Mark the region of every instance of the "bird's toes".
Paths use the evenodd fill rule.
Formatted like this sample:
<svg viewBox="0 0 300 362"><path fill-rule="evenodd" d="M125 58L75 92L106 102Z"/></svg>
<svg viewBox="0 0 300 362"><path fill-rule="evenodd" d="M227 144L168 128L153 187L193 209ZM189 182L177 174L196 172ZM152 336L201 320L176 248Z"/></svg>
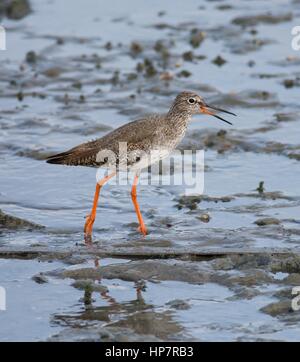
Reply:
<svg viewBox="0 0 300 362"><path fill-rule="evenodd" d="M84 236L84 241L87 246L91 246L92 244L92 235L89 233L85 233Z"/></svg>
<svg viewBox="0 0 300 362"><path fill-rule="evenodd" d="M147 228L143 225L141 226L139 226L138 231L142 233L144 237L145 236L148 234Z"/></svg>

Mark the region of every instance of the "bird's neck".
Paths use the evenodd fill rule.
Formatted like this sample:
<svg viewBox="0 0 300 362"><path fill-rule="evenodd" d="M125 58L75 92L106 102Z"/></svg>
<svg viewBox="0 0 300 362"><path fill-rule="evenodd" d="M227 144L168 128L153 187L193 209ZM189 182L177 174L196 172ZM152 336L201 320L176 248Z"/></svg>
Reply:
<svg viewBox="0 0 300 362"><path fill-rule="evenodd" d="M191 114L187 112L180 112L176 111L176 109L171 108L166 117L169 124L177 128L179 127L186 128L191 118Z"/></svg>

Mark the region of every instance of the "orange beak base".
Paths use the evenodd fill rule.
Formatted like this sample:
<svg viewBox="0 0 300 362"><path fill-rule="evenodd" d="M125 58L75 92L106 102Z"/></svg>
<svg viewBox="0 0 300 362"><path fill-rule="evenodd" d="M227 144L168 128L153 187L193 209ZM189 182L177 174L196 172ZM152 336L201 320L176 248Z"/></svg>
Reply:
<svg viewBox="0 0 300 362"><path fill-rule="evenodd" d="M200 113L202 113L210 115L215 117L216 118L220 119L220 120L229 124L232 125L232 123L217 115L212 111L209 110L209 108L217 111L222 112L236 116L237 115L233 113L222 109L221 108L217 108L213 106L210 106L206 104L202 104L204 105L200 105Z"/></svg>

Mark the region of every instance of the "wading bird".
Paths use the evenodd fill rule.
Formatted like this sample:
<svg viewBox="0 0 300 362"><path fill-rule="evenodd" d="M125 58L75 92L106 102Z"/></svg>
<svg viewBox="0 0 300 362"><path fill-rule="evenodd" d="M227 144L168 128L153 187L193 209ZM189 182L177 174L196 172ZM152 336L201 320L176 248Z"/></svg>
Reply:
<svg viewBox="0 0 300 362"><path fill-rule="evenodd" d="M223 112L231 115L235 115L234 113L209 105L198 95L192 92L181 92L176 98L167 114L162 115L154 114L126 124L118 128L99 139L82 144L62 153L51 156L47 159L47 163L73 166L106 167L109 171L105 177L96 184L96 188L93 205L91 212L87 217L84 228L84 239L87 244L92 243L92 230L96 215L98 201L101 188L108 180L115 176L117 172L122 170L133 171L135 175L132 187L131 195L139 223L139 230L144 236L148 233L142 217L137 199L137 192L136 190L140 171L153 163L170 155L184 136L188 125L193 115L200 114L207 114L215 117L229 124L232 124L218 115L214 112ZM122 150L123 148L119 146L126 143L126 151Z"/></svg>

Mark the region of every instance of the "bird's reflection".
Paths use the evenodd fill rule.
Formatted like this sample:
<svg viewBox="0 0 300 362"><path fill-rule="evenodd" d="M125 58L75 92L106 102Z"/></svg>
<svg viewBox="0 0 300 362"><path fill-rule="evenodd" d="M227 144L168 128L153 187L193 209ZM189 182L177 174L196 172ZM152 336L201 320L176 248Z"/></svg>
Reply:
<svg viewBox="0 0 300 362"><path fill-rule="evenodd" d="M54 317L55 321L59 322L63 321L69 325L76 324L78 320L95 321L111 322L115 320L114 316L120 314L128 314L154 307L151 305L146 303L143 297L143 294L146 290L146 283L141 280L134 283L133 287L135 291L136 298L132 300L124 302L119 302L111 295L109 286L105 285L101 277L99 277L94 281L96 285L90 284L92 285L87 284L83 291L83 296L80 300L83 304L83 308L78 314L66 315L57 315ZM102 267L100 257L94 257L92 260L95 269L99 269ZM107 302L106 305L99 306L95 305L99 302L99 298Z"/></svg>
<svg viewBox="0 0 300 362"><path fill-rule="evenodd" d="M99 276L96 280L91 281L83 291L83 298L80 299L81 303L81 310L76 313L72 312L68 314L56 314L53 318L54 322L64 326L80 328L84 331L86 327L91 325L102 326L113 326L116 328L128 328L138 334L150 334L162 338L178 333L182 330L181 326L173 320L173 315L168 311L156 311L155 306L146 302L144 296L146 289L146 283L142 280L135 282L132 287L135 289L135 298L128 301L119 301L110 294L110 286L105 285L106 280L102 280ZM95 269L102 269L100 257L94 257L92 261ZM101 300L106 301L105 305L96 305ZM101 276L101 273L96 274Z"/></svg>

